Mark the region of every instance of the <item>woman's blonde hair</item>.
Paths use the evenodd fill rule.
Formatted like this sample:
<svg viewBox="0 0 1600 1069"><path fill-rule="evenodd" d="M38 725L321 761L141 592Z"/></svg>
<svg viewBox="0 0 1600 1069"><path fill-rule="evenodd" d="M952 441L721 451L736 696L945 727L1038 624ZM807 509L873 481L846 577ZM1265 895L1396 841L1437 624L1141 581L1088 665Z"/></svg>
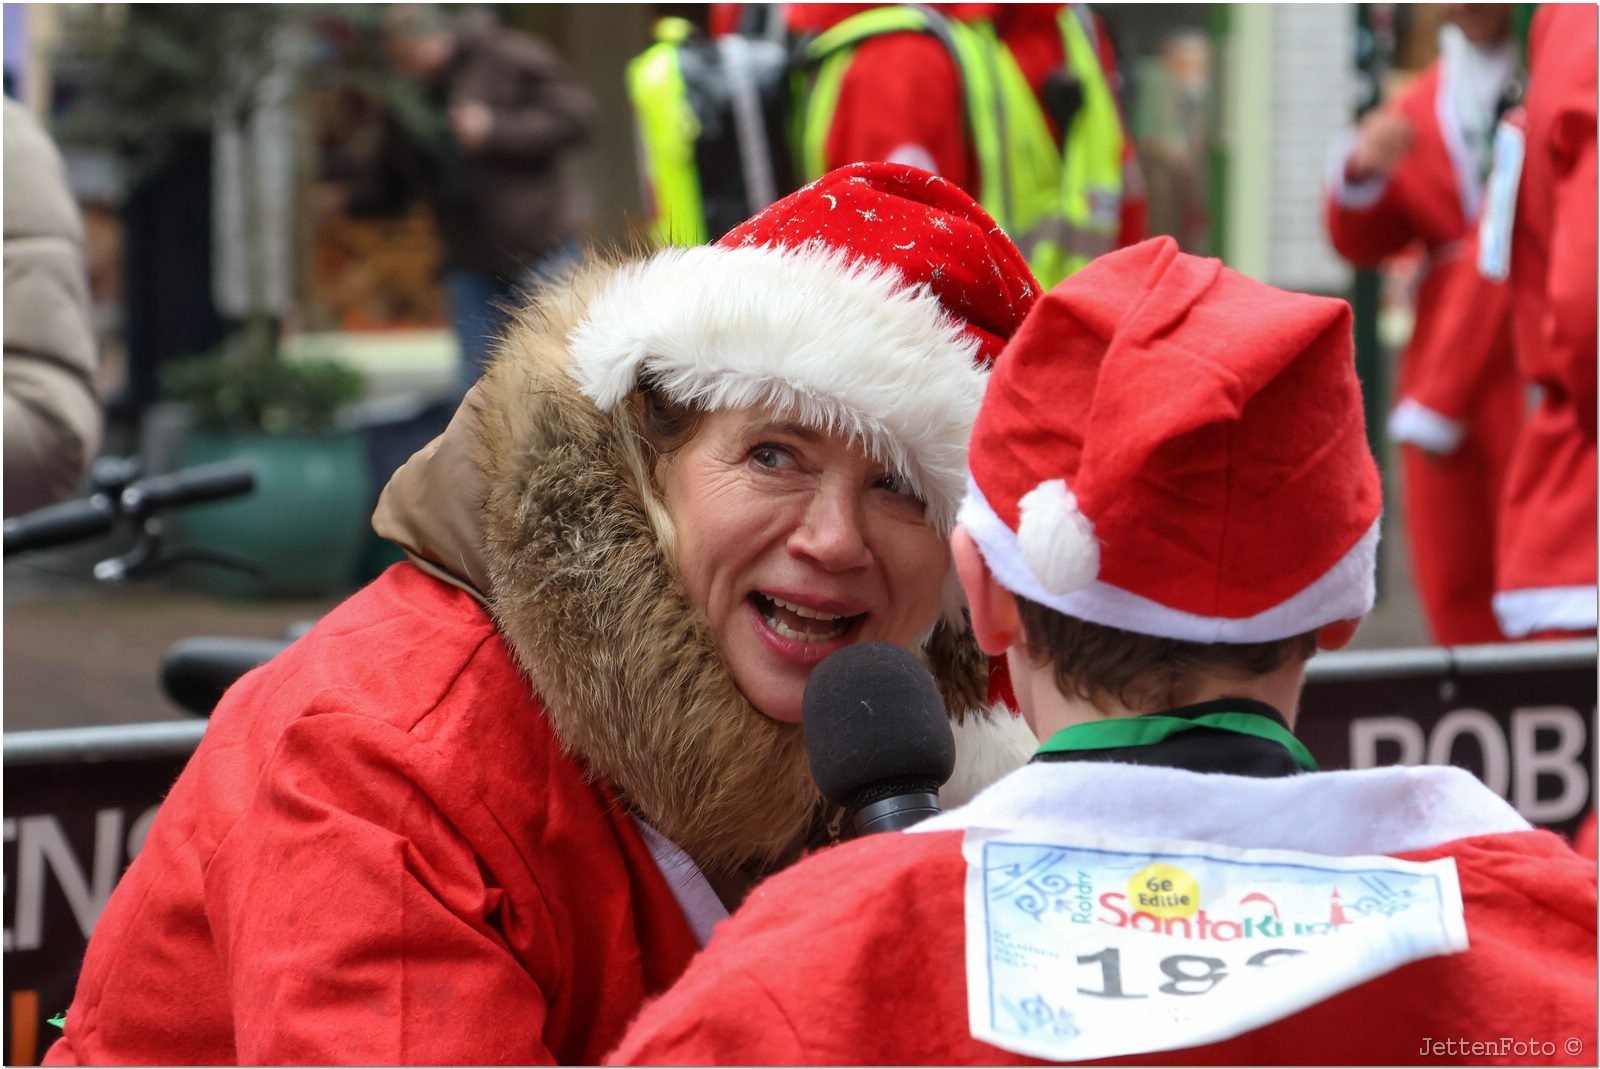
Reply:
<svg viewBox="0 0 1600 1069"><path fill-rule="evenodd" d="M645 377L624 405L617 406L613 412L624 465L638 489L641 500L668 563L676 565L676 529L666 504L660 480L662 465L697 433L705 414L704 410L669 399L650 378Z"/></svg>

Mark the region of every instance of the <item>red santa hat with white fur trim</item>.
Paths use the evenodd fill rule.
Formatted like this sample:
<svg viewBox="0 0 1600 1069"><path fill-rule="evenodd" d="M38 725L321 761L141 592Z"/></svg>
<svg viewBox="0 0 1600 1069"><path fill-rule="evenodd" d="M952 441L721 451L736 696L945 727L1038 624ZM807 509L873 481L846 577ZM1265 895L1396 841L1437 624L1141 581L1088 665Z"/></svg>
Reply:
<svg viewBox="0 0 1600 1069"><path fill-rule="evenodd" d="M1359 385L1353 368L1350 307L1343 301L1280 291L1227 269L1218 261L1182 254L1170 238L1158 238L1102 257L1044 296L997 362L973 433L969 488L957 521L971 533L996 579L1011 592L1079 619L1143 634L1201 643L1250 643L1285 638L1366 614L1372 606L1381 506L1379 475L1367 444Z"/></svg>
<svg viewBox="0 0 1600 1069"><path fill-rule="evenodd" d="M809 425L861 439L873 455L906 476L926 502L929 522L947 534L966 486L966 447L990 363L1034 303L1037 284L1015 245L973 199L948 181L906 165L861 162L834 171L762 211L711 246L665 250L621 270L589 306L585 320L569 337L574 377L602 411L617 405L647 374L670 398L709 410L765 404Z"/></svg>

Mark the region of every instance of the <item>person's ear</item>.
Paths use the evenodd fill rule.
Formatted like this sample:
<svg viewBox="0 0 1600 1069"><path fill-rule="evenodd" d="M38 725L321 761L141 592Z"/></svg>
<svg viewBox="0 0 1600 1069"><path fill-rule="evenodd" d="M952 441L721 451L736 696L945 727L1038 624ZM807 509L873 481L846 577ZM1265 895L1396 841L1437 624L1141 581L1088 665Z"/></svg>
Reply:
<svg viewBox="0 0 1600 1069"><path fill-rule="evenodd" d="M1330 651L1341 649L1350 642L1361 622L1361 617L1333 622L1318 629L1316 633L1316 645L1319 650Z"/></svg>
<svg viewBox="0 0 1600 1069"><path fill-rule="evenodd" d="M980 649L991 656L1000 656L1017 643L1021 635L1021 623L1015 596L996 581L974 540L964 527L957 526L952 536L952 553L958 577L966 595L975 637Z"/></svg>

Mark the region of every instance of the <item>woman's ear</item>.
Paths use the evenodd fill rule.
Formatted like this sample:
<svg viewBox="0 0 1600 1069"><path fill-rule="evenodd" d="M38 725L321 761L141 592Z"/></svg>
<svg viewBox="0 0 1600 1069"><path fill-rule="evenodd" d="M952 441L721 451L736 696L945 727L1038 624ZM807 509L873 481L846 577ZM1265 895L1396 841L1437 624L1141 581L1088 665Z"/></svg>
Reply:
<svg viewBox="0 0 1600 1069"><path fill-rule="evenodd" d="M980 648L991 656L1001 656L1017 642L1021 635L1020 617L1014 595L996 581L974 540L964 527L957 526L952 536L952 553L958 577L966 594L975 638Z"/></svg>

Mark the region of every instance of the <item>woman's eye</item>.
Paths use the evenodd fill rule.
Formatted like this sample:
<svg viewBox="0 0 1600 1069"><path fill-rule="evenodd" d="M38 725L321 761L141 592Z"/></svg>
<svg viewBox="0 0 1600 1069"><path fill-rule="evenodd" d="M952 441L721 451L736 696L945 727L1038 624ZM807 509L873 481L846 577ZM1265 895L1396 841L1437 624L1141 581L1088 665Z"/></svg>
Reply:
<svg viewBox="0 0 1600 1069"><path fill-rule="evenodd" d="M905 476L892 472L888 472L881 476L875 485L879 488L911 499L922 505L921 498L917 496L909 481Z"/></svg>
<svg viewBox="0 0 1600 1069"><path fill-rule="evenodd" d="M793 459L787 451L780 446L769 444L761 444L753 448L750 453L750 459L759 466L771 470L778 470L792 465Z"/></svg>

